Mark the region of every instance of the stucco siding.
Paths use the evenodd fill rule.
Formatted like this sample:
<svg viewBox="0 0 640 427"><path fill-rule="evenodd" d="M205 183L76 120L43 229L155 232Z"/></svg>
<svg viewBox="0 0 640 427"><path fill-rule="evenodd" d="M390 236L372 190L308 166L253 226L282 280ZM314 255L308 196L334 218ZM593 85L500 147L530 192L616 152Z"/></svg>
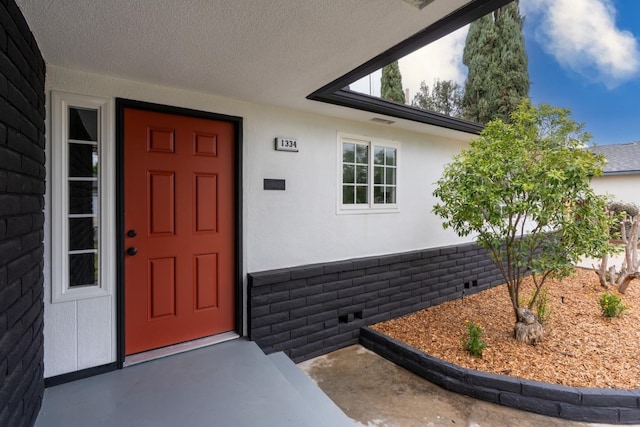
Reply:
<svg viewBox="0 0 640 427"><path fill-rule="evenodd" d="M640 206L640 174L626 174L622 175L610 175L598 177L592 180L592 188L599 194L607 194L611 196L612 200L628 202L632 202L639 206Z"/></svg>
<svg viewBox="0 0 640 427"><path fill-rule="evenodd" d="M441 222L430 212L435 201L431 193L444 165L467 144L471 136L455 131L447 131L447 136L433 136L395 129L391 126L362 123L193 92L50 66L48 70L47 95L53 90L110 98L122 98L243 117L243 186L242 190L243 278L249 272L269 270L368 256L381 255L449 245L468 241L442 229ZM115 283L111 297L67 303L50 303L50 266L47 265L45 351L47 377L112 362L116 360L115 301ZM343 133L399 142L400 151L398 211L393 213L359 214L338 214L338 133ZM296 153L274 151L275 137L292 137L298 140L300 151ZM286 191L267 191L263 189L263 179L285 179ZM50 259L50 232L46 236L47 259Z"/></svg>

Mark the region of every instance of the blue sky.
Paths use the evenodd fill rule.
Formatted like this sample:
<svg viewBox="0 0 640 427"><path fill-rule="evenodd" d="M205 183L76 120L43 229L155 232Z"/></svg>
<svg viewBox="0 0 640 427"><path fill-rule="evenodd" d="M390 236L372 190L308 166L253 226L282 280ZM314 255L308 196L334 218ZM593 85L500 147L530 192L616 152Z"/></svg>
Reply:
<svg viewBox="0 0 640 427"><path fill-rule="evenodd" d="M534 103L546 102L552 105L571 109L574 120L585 123L586 130L593 134L592 142L599 145L640 141L640 0L521 0L521 11L525 16L525 39L529 62L530 79L532 83L530 95ZM548 11L554 8L559 9L553 14Z"/></svg>
<svg viewBox="0 0 640 427"><path fill-rule="evenodd" d="M591 142L599 145L627 143L640 141L640 0L520 0L521 13L525 16L525 42L528 55L531 85L530 96L535 104L543 102L556 106L570 109L574 120L585 124L585 129L593 135ZM413 98L423 80L430 86L435 78L450 79L464 84L466 69L461 60L467 29L466 27L398 61L405 87L409 89L409 99ZM368 93L371 86L375 95L379 95L379 70L370 79L366 77L352 85L352 89Z"/></svg>

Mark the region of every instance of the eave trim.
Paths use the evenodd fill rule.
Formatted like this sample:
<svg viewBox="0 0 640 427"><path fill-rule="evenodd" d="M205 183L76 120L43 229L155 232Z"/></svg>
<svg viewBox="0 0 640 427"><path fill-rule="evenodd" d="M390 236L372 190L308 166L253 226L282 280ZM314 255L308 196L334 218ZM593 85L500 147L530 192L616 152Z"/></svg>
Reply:
<svg viewBox="0 0 640 427"><path fill-rule="evenodd" d="M394 117L475 134L479 134L485 126L471 122L436 113L426 111L410 106L347 90L348 85L394 61L403 57L428 44L489 13L498 8L511 2L513 0L475 0L407 39L401 42L348 73L331 82L307 96L308 99Z"/></svg>

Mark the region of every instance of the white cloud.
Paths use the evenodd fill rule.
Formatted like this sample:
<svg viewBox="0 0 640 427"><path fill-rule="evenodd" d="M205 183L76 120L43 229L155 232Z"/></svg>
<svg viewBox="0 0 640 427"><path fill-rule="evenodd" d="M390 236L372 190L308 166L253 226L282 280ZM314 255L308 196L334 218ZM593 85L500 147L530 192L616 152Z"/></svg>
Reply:
<svg viewBox="0 0 640 427"><path fill-rule="evenodd" d="M452 80L463 86L466 78L467 69L462 63L462 58L466 36L468 31L468 25L426 46L399 60L399 65L402 76L403 86L410 89L411 100L419 90L421 81L425 81L427 85L432 86L435 79L446 80Z"/></svg>
<svg viewBox="0 0 640 427"><path fill-rule="evenodd" d="M552 55L561 66L579 74L591 81L602 83L611 89L638 75L640 71L640 53L638 42L632 33L617 28L615 21L616 10L611 0L520 0L521 13L528 19L533 19L536 40L548 54Z"/></svg>
<svg viewBox="0 0 640 427"><path fill-rule="evenodd" d="M431 87L436 78L443 80L452 80L463 86L466 78L467 69L462 63L462 58L465 41L468 30L468 25L400 59L399 64L404 89L409 89L409 102L419 90L422 80ZM380 85L381 71L379 70L355 82L350 85L351 90L369 94L371 89L371 95L380 96Z"/></svg>

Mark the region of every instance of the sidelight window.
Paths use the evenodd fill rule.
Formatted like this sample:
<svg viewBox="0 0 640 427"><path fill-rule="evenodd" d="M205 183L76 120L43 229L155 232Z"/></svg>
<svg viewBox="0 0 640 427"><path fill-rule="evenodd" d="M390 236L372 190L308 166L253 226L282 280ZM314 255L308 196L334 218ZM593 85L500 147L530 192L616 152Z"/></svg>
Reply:
<svg viewBox="0 0 640 427"><path fill-rule="evenodd" d="M53 270L52 301L64 301L103 295L110 291L110 257L105 256L111 246L113 222L113 216L105 208L114 205L109 200L113 191L109 188L108 171L104 168L111 163L113 143L111 139L111 102L105 99L66 94L52 93L52 222L52 264Z"/></svg>

